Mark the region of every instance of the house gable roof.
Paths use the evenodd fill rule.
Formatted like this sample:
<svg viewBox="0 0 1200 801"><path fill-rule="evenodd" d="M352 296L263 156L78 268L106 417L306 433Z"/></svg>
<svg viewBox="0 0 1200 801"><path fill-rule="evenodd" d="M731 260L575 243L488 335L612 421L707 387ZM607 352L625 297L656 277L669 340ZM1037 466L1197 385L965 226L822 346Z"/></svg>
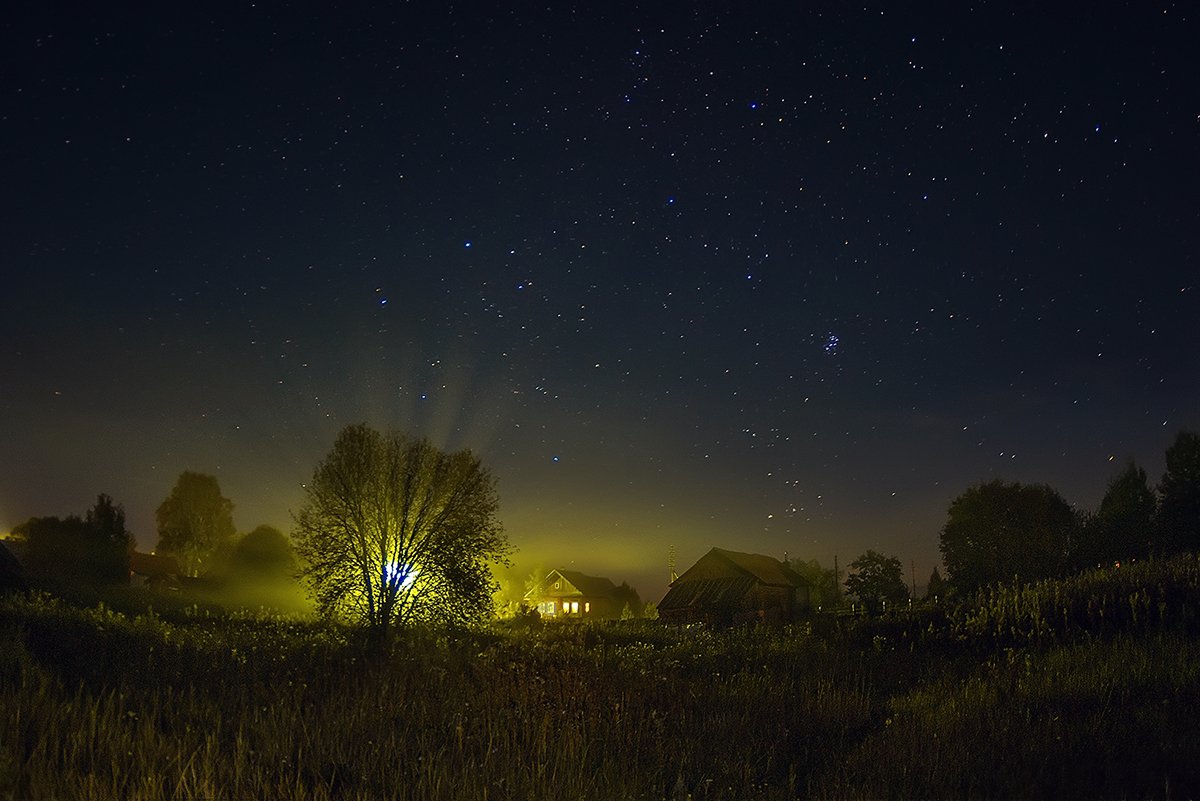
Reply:
<svg viewBox="0 0 1200 801"><path fill-rule="evenodd" d="M611 595L617 588L611 580L605 577L590 576L577 571L561 570L555 571L570 583L584 595L589 596L602 596Z"/></svg>
<svg viewBox="0 0 1200 801"><path fill-rule="evenodd" d="M562 569L551 570L542 582L533 590L526 593L526 598L545 592L556 575L567 582L573 590L586 597L606 597L611 596L616 592L617 588L610 579L603 577L590 576L580 572Z"/></svg>

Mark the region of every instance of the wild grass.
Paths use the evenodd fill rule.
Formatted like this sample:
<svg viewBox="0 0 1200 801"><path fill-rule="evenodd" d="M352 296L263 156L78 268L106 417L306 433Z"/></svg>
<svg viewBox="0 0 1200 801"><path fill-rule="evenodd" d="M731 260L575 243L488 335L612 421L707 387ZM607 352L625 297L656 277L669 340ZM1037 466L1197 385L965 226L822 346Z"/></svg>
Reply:
<svg viewBox="0 0 1200 801"><path fill-rule="evenodd" d="M957 636L986 648L1037 643L1064 642L1112 635L1119 632L1146 633L1169 630L1200 634L1200 560L1191 554L1167 560L1150 560L1107 569L1090 570L1073 577L1024 585L995 586L952 615L951 624Z"/></svg>
<svg viewBox="0 0 1200 801"><path fill-rule="evenodd" d="M988 596L979 606L824 630L820 625L781 629L674 629L651 622L405 632L381 651L346 630L290 618L179 610L165 616L72 606L43 596L0 600L0 799L588 799L972 797L1187 797L1200 791L1193 755L1200 752L1200 727L1191 712L1200 702L1200 641L1190 622L1196 613L1189 564L1163 563L1140 574L1096 575L1016 596ZM1044 609L1088 609L1085 592L1104 609L1133 596L1129 613L1055 618ZM1038 618L1070 621L1057 628L1031 624Z"/></svg>
<svg viewBox="0 0 1200 801"><path fill-rule="evenodd" d="M1192 797L1200 786L1200 728L1193 713L1200 703L1200 642L1174 634L1155 634L1137 639L1124 634L1109 642L1094 641L1039 651L1009 651L982 665L963 680L933 681L893 699L883 727L870 733L847 758L840 776L822 790L831 797L892 798L1153 798Z"/></svg>

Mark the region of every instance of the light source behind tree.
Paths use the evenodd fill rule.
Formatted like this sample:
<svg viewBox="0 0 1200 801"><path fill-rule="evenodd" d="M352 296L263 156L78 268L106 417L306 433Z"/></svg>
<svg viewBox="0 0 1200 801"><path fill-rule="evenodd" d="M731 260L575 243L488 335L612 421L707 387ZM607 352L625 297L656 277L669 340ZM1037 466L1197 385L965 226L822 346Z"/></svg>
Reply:
<svg viewBox="0 0 1200 801"><path fill-rule="evenodd" d="M497 517L498 499L493 478L470 451L445 453L423 439L415 439L398 432L381 433L363 424L345 427L305 488L305 501L295 517L294 541L303 563L301 571L322 614L363 623L379 632L413 621L467 622L490 614L494 584L489 564L504 563L511 549Z"/></svg>

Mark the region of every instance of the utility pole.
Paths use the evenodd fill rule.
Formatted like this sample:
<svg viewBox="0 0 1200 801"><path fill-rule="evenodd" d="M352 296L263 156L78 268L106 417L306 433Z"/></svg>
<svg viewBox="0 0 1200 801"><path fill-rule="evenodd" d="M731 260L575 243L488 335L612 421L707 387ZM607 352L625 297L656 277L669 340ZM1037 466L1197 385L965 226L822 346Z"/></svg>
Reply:
<svg viewBox="0 0 1200 801"><path fill-rule="evenodd" d="M910 565L911 587L912 588L911 597L915 599L916 595L915 572L915 561L910 561Z"/></svg>
<svg viewBox="0 0 1200 801"><path fill-rule="evenodd" d="M840 601L841 597L841 591L840 572L838 562L838 555L835 553L834 560L835 586L834 584L835 601Z"/></svg>

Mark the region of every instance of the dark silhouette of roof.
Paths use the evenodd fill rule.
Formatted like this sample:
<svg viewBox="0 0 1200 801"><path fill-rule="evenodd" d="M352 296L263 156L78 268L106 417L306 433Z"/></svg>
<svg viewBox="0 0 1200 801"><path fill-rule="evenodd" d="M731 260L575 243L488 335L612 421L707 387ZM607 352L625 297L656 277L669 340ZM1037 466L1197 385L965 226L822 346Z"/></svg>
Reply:
<svg viewBox="0 0 1200 801"><path fill-rule="evenodd" d="M729 575L749 576L759 583L770 586L787 586L798 587L807 585L806 580L779 560L770 556L732 551L714 547L691 568L676 579L676 583L688 580L688 575L699 566L706 563L711 566L714 561L719 561L730 568Z"/></svg>
<svg viewBox="0 0 1200 801"><path fill-rule="evenodd" d="M134 551L130 557L130 570L134 573L150 577L177 577L181 574L177 562L174 557Z"/></svg>
<svg viewBox="0 0 1200 801"><path fill-rule="evenodd" d="M658 606L660 610L699 606L707 607L722 606L735 603L745 596L755 583L751 576L702 579L696 579L673 584Z"/></svg>
<svg viewBox="0 0 1200 801"><path fill-rule="evenodd" d="M806 580L777 559L769 556L732 551L714 547L673 582L658 607L660 611L696 607L717 607L734 604L744 597L754 586L801 587L808 585Z"/></svg>

